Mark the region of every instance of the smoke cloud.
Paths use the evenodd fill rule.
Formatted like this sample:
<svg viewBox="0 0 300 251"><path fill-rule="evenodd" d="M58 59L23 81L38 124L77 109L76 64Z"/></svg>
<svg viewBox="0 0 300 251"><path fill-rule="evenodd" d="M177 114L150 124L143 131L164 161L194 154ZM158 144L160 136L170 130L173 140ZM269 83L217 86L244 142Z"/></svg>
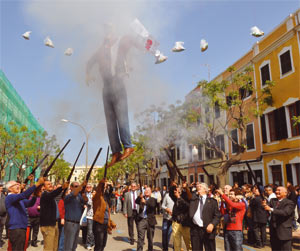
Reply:
<svg viewBox="0 0 300 251"><path fill-rule="evenodd" d="M48 58L45 59L45 64L52 66L58 63L61 68L70 78L69 83L60 83L60 87L54 100L46 102L52 106L53 111L47 118L47 126L56 134L58 139L64 136L71 127L58 124L62 117L79 123L90 129L94 126L102 123L101 130L96 129L91 143L99 145L99 141L107 140L104 114L102 100L102 79L95 70L96 82L88 88L85 83L86 64L88 60L99 47L104 37L103 24L112 23L117 36L121 37L129 28L130 23L136 18L140 20L155 39L159 41L163 32L168 26L170 22L176 22L177 13L163 8L161 3L152 1L108 1L37 1L31 0L24 3L24 11L29 23L32 23L33 30L39 32L41 37L50 36L55 46ZM133 69L125 83L128 95L131 134L134 130L135 124L133 117L134 113L140 112L151 104L159 104L163 102L169 102L175 91L172 85L159 77L157 67L161 67L154 64L155 59L153 55L132 49L129 56L130 64ZM74 48L74 54L70 57L64 56L65 48ZM45 108L41 104L41 109Z"/></svg>

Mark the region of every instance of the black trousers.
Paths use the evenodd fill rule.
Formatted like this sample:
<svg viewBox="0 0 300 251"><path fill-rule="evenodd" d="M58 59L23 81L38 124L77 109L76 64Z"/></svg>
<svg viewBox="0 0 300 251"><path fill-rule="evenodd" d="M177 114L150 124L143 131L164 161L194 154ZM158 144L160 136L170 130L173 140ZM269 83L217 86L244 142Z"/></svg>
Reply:
<svg viewBox="0 0 300 251"><path fill-rule="evenodd" d="M12 251L20 251L24 250L25 243L26 239L26 229L12 229L14 230L9 229L8 232L8 237L10 242L12 246Z"/></svg>
<svg viewBox="0 0 300 251"><path fill-rule="evenodd" d="M265 246L266 242L266 223L262 223L254 222L254 229L255 243L258 245Z"/></svg>
<svg viewBox="0 0 300 251"><path fill-rule="evenodd" d="M143 249L144 240L146 231L147 231L148 247L148 251L153 251L153 242L155 227L154 225L152 226L149 224L147 219L140 219L138 223L138 238L137 251L142 251Z"/></svg>
<svg viewBox="0 0 300 251"><path fill-rule="evenodd" d="M135 241L134 240L134 221L136 225L136 229L138 227L137 210L133 210L133 212L132 216L127 218L128 230L129 237L131 242Z"/></svg>
<svg viewBox="0 0 300 251"><path fill-rule="evenodd" d="M203 251L203 247L204 245L205 251L216 251L216 247L215 238L213 239L209 239L209 234L207 233L205 228L194 225L190 229L191 240L192 248L193 251Z"/></svg>
<svg viewBox="0 0 300 251"><path fill-rule="evenodd" d="M272 251L283 251L281 250L288 251L292 251L292 240L280 240L277 235L275 230L272 228L270 228L270 239Z"/></svg>
<svg viewBox="0 0 300 251"><path fill-rule="evenodd" d="M30 239L32 244L36 244L37 242L38 235L39 231L40 219L40 217L29 217L30 227L29 241L30 241Z"/></svg>
<svg viewBox="0 0 300 251"><path fill-rule="evenodd" d="M94 251L103 251L106 245L107 239L107 224L101 224L95 221L93 221L93 231L95 243Z"/></svg>

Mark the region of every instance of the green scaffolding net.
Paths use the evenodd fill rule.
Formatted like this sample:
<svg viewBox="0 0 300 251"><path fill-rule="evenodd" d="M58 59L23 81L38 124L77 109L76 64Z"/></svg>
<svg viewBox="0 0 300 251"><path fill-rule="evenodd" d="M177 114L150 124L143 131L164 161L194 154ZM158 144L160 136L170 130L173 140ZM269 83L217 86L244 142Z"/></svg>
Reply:
<svg viewBox="0 0 300 251"><path fill-rule="evenodd" d="M13 121L16 125L21 126L26 126L30 132L34 130L41 133L45 130L43 128L35 118L26 105L23 100L16 91L1 69L0 70L0 124L7 126L9 122ZM18 168L13 165L8 165L5 170L5 174L4 181L15 180L18 172ZM24 175L27 176L31 171L33 167L26 167L24 171ZM40 170L37 170L36 177L39 177Z"/></svg>

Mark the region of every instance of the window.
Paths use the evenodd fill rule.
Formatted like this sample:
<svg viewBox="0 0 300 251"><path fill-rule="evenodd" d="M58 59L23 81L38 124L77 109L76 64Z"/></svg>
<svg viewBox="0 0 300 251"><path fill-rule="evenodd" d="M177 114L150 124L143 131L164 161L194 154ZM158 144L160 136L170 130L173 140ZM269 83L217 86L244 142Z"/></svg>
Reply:
<svg viewBox="0 0 300 251"><path fill-rule="evenodd" d="M289 50L284 53L280 55L281 74L283 75L291 71L292 71L292 64L291 59L290 50Z"/></svg>
<svg viewBox="0 0 300 251"><path fill-rule="evenodd" d="M215 108L214 106L215 114L215 118L219 118L220 116L220 107L218 103L219 102L215 102Z"/></svg>
<svg viewBox="0 0 300 251"><path fill-rule="evenodd" d="M192 174L190 174L190 184L194 182L194 175Z"/></svg>
<svg viewBox="0 0 300 251"><path fill-rule="evenodd" d="M286 108L282 107L268 114L269 129L270 137L270 141L280 140L283 139L288 138L287 129L286 117L285 113L285 109Z"/></svg>
<svg viewBox="0 0 300 251"><path fill-rule="evenodd" d="M182 157L181 155L182 159L185 159L186 158L185 153L185 144L183 144L181 145L182 149L181 153Z"/></svg>
<svg viewBox="0 0 300 251"><path fill-rule="evenodd" d="M235 129L231 131L231 137L233 141L232 142L232 153L237 153L238 149L238 133L237 129Z"/></svg>
<svg viewBox="0 0 300 251"><path fill-rule="evenodd" d="M286 164L286 172L287 182L289 182L293 185L294 185L293 182L292 168L291 164Z"/></svg>
<svg viewBox="0 0 300 251"><path fill-rule="evenodd" d="M266 81L267 81L271 80L270 75L269 64L264 65L266 66L261 67L260 72L261 70L261 78L262 86L265 86L266 85Z"/></svg>
<svg viewBox="0 0 300 251"><path fill-rule="evenodd" d="M217 147L223 151L224 153L225 151L225 146L224 139L224 135L218 135L216 138L216 143ZM220 157L222 156L217 156Z"/></svg>
<svg viewBox="0 0 300 251"><path fill-rule="evenodd" d="M189 145L189 162L192 162L192 150L193 146L191 145Z"/></svg>
<svg viewBox="0 0 300 251"><path fill-rule="evenodd" d="M204 175L200 174L199 173L199 177L198 181L202 183L204 182Z"/></svg>
<svg viewBox="0 0 300 251"><path fill-rule="evenodd" d="M282 185L282 180L281 165L273 165L275 166L271 166L271 169L273 181L272 183L278 185Z"/></svg>
<svg viewBox="0 0 300 251"><path fill-rule="evenodd" d="M252 87L252 83L251 81L246 85L244 86L239 89L240 99L245 99L250 96L251 96L253 92Z"/></svg>
<svg viewBox="0 0 300 251"><path fill-rule="evenodd" d="M213 152L214 154L213 150L209 149L210 148L205 147L205 156L207 160L210 159L214 158L213 157Z"/></svg>
<svg viewBox="0 0 300 251"><path fill-rule="evenodd" d="M232 105L232 100L233 100L232 96L226 96L226 102L227 106L231 107Z"/></svg>
<svg viewBox="0 0 300 251"><path fill-rule="evenodd" d="M176 148L177 153L176 151L177 155L177 160L180 160L180 148L178 145Z"/></svg>
<svg viewBox="0 0 300 251"><path fill-rule="evenodd" d="M254 131L253 124L248 124L247 127L246 131L247 143L247 150L250 150L255 148L254 135Z"/></svg>
<svg viewBox="0 0 300 251"><path fill-rule="evenodd" d="M288 107L289 111L290 119L291 128L292 136L296 136L300 135L300 125L299 123L295 125L294 125L295 123L293 119L293 116L300 116L300 101L297 101L297 102L293 104Z"/></svg>
<svg viewBox="0 0 300 251"><path fill-rule="evenodd" d="M266 127L265 116L264 114L261 118L261 126L262 140L264 144L267 143L267 136Z"/></svg>
<svg viewBox="0 0 300 251"><path fill-rule="evenodd" d="M198 159L199 161L203 160L202 153L202 145L200 144L198 144Z"/></svg>
<svg viewBox="0 0 300 251"><path fill-rule="evenodd" d="M173 149L175 148L171 149L171 158L174 163L176 163L175 156L176 156L175 153L175 149Z"/></svg>

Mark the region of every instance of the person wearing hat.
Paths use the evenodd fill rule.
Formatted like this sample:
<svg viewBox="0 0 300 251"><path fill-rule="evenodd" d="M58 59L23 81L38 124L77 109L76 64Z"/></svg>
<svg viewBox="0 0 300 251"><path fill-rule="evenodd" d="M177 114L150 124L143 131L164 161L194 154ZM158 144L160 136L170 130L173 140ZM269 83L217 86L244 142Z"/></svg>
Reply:
<svg viewBox="0 0 300 251"><path fill-rule="evenodd" d="M40 178L36 184L29 188L24 192L20 193L21 189L20 183L13 181L9 181L6 186L9 192L5 200L5 204L9 219L8 226L8 237L12 247L12 251L16 250L24 250L25 243L26 239L26 231L28 222L27 211L27 207L33 206L36 200L36 197L33 197L30 201L29 199L30 195L37 190L35 189L44 183L44 178ZM30 175L28 180L33 180L34 176Z"/></svg>

